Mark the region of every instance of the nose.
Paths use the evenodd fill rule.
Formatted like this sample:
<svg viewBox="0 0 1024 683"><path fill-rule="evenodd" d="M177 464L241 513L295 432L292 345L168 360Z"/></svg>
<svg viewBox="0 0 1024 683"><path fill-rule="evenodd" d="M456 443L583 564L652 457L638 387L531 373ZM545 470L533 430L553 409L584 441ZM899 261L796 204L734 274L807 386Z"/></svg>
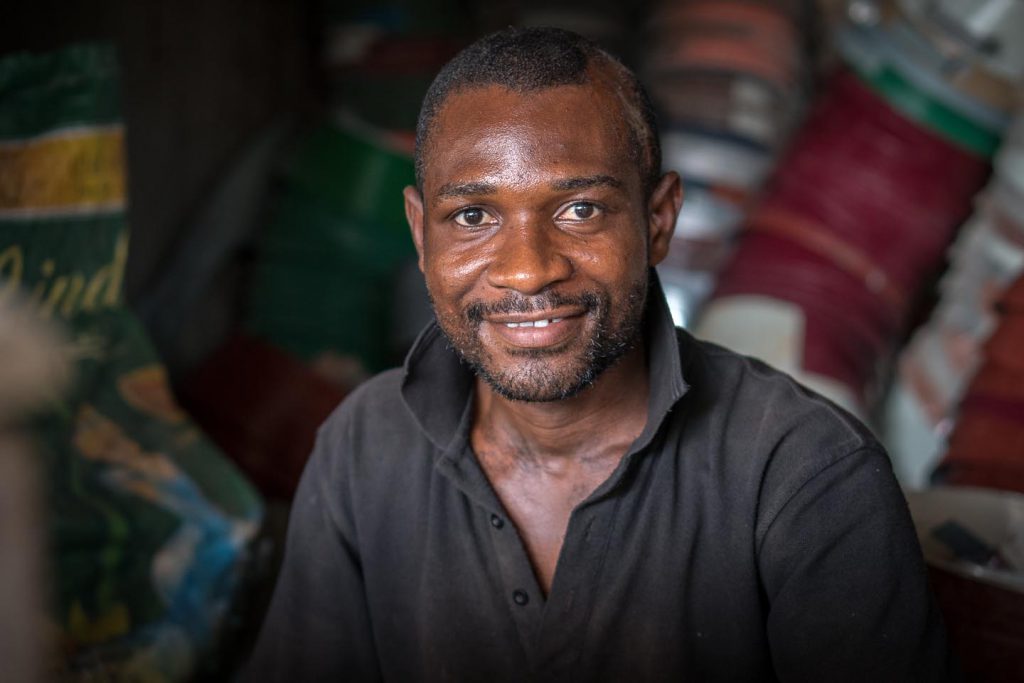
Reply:
<svg viewBox="0 0 1024 683"><path fill-rule="evenodd" d="M488 281L493 287L513 289L527 295L536 294L553 284L570 278L573 272L572 261L559 246L555 227L533 221L515 225L502 226L494 257L487 271Z"/></svg>

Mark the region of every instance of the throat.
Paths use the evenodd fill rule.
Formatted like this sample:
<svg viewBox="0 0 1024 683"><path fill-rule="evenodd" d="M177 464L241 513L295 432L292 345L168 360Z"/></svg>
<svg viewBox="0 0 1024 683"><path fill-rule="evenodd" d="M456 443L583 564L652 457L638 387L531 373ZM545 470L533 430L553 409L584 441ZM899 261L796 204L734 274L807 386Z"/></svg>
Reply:
<svg viewBox="0 0 1024 683"><path fill-rule="evenodd" d="M539 585L546 595L550 592L573 511L610 477L625 453L628 444L588 454L577 453L572 456L537 455L522 444L500 445L490 440L474 439L473 447L479 464L523 542Z"/></svg>

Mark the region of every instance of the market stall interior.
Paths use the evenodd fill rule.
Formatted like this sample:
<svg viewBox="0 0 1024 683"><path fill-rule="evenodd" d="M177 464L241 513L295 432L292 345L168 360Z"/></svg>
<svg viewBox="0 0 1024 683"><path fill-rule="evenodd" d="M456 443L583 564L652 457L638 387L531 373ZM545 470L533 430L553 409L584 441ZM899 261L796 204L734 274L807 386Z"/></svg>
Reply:
<svg viewBox="0 0 1024 683"><path fill-rule="evenodd" d="M556 25L589 36L638 71L658 113L665 168L680 172L687 192L668 258L657 268L675 321L697 335L773 364L865 421L885 444L912 511L936 590L965 672L981 681L1024 681L1024 262L1024 0L589 0L357 0L150 3L18 0L0 23L0 505L0 611L40 626L0 627L0 653L16 683L107 680L227 681L247 654L274 581L289 506L319 424L363 379L399 363L432 312L403 213L402 188L414 182L412 153L419 102L440 66L475 38L507 25Z"/></svg>

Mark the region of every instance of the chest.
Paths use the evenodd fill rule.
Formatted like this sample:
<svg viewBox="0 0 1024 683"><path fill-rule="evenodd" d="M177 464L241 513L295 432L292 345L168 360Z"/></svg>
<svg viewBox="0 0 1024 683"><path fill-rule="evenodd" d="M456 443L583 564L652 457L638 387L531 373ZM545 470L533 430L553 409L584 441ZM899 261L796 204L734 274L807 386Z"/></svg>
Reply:
<svg viewBox="0 0 1024 683"><path fill-rule="evenodd" d="M578 463L554 470L533 464L516 463L511 466L485 456L480 458L481 465L506 513L521 539L542 591L546 594L550 592L564 544L573 510L607 479L614 469L616 463L614 458L596 459L590 462Z"/></svg>
<svg viewBox="0 0 1024 683"><path fill-rule="evenodd" d="M410 667L410 671L433 671L455 666L462 680L526 680L537 670L561 672L579 679L662 680L709 671L723 661L728 671L751 673L732 680L756 680L760 660L751 669L735 668L734 651L759 651L763 631L751 539L719 514L708 489L680 482L671 472L655 473L643 468L627 476L624 485L572 505L582 491L565 490L561 482L524 496L507 478L495 478L492 497L482 494L477 486L452 487L450 481L468 479L473 468L454 466L412 506L427 513L413 523L407 516L389 515L386 526L393 532L370 534L369 539L389 538L388 544L364 555L371 613L386 616L375 621L376 642L387 644L381 660ZM583 479L585 489L603 485L604 478Z"/></svg>

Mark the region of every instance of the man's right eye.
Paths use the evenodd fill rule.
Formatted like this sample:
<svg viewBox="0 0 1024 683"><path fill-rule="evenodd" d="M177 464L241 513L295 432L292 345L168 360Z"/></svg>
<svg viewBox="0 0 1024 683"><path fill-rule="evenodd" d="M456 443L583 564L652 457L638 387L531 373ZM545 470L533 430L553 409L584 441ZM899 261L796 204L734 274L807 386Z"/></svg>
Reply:
<svg viewBox="0 0 1024 683"><path fill-rule="evenodd" d="M478 227L493 224L497 222L487 211L477 207L471 207L460 211L453 216L454 221L459 225L466 227Z"/></svg>

